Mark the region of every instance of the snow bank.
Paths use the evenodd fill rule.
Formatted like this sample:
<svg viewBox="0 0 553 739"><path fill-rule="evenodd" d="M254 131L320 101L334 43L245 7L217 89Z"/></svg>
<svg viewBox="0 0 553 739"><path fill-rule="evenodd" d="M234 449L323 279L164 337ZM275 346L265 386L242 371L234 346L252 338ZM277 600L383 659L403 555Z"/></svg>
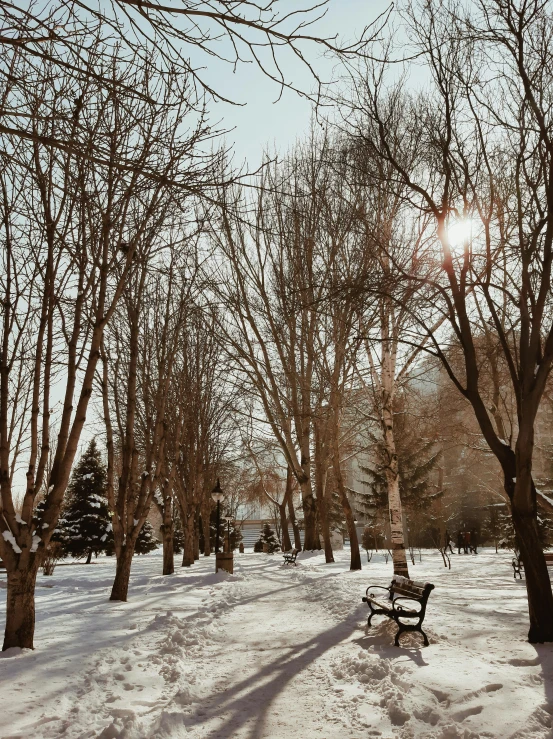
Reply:
<svg viewBox="0 0 553 739"><path fill-rule="evenodd" d="M395 624L379 616L366 631L367 606L360 601L368 584L390 584L393 568L377 553L361 572L348 572L349 551L336 553L336 563L326 565L321 554L303 554L301 566L284 568L279 557L249 554L235 556L235 574L214 573L214 556L161 577L161 551L134 560L128 603L113 603L108 600L115 559L100 557L94 566L57 567L54 577L38 579L36 650L7 650L0 660L0 682L4 709L0 715L0 736L65 737L69 739L296 739L300 736L330 739L545 739L551 737L553 706L553 662L551 645L533 646L525 642L527 623L524 582L513 581L510 552L452 555L452 571L444 569L439 553L423 552L423 562L410 567L411 578L434 583L424 627L432 643L425 649L419 634L403 635L400 649L394 647Z"/></svg>

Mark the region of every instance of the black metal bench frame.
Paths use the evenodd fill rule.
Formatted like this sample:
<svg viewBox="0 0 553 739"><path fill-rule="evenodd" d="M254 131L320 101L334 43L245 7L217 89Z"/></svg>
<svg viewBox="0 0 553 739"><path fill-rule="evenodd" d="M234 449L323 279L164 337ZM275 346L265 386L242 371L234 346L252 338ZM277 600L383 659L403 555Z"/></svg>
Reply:
<svg viewBox="0 0 553 739"><path fill-rule="evenodd" d="M422 627L426 612L426 606L431 592L434 588L433 584L414 581L403 577L395 576L392 581L390 587L370 585L361 601L366 602L371 612L368 618L368 627L372 626L371 621L374 615L383 615L394 620L399 628L395 637L395 645L399 646L399 638L402 633L415 631L422 634L425 646L429 645L428 638ZM385 590L388 594L388 602L384 602L373 594L373 590ZM412 621L404 624L401 619L408 619ZM417 623L411 623L415 618ZM418 608L414 608L415 604L418 604Z"/></svg>
<svg viewBox="0 0 553 739"><path fill-rule="evenodd" d="M520 580L522 578L523 562L519 555L517 555L512 559L513 574L515 581L518 574Z"/></svg>
<svg viewBox="0 0 553 739"><path fill-rule="evenodd" d="M297 556L300 550L298 550L294 548L289 552L288 552L283 555L284 559L284 564L287 565L293 563L295 567L297 563L296 560Z"/></svg>
<svg viewBox="0 0 553 739"><path fill-rule="evenodd" d="M524 569L524 565L520 553L515 551L515 556L512 560L513 574L515 581L517 574L521 580L522 578L522 573ZM547 567L553 567L553 552L544 552L544 556Z"/></svg>

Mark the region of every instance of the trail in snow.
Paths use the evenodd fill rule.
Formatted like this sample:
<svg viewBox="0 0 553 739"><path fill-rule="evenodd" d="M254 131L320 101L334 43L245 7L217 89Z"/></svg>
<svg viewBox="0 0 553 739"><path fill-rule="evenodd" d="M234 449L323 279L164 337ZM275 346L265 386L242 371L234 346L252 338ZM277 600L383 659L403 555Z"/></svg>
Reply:
<svg viewBox="0 0 553 739"><path fill-rule="evenodd" d="M235 575L213 574L213 557L166 578L157 574L162 567L159 553L135 559L128 604L108 602L114 562L106 557L91 566L58 567L53 578L39 577L35 652L9 650L0 661L0 738L135 739L283 739L320 737L324 739L379 737L383 739L544 739L553 737L553 647L526 644L527 619L524 583L512 579L509 553L454 556L451 573L442 567L440 554L427 552L411 571L412 576L435 583L424 625L432 645L424 649L418 635L407 635L400 649L393 647L394 625L382 618L366 633L367 608L359 601L369 583L388 584L393 570L377 554L361 573L348 572L348 552L342 552L334 565L325 565L323 556L303 555L297 567L282 567L280 556L246 554L235 558Z"/></svg>

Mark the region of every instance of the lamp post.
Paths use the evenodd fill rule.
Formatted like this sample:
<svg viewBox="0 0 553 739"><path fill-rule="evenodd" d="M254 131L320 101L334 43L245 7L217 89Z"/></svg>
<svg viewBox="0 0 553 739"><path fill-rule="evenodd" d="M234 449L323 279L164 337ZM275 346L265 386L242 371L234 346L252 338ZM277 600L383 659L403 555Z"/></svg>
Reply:
<svg viewBox="0 0 553 739"><path fill-rule="evenodd" d="M220 516L220 504L223 499L224 501L224 494L220 486L219 478L217 478L217 483L213 490L211 494L212 498L217 504L217 510L216 533L215 554L219 553L219 538Z"/></svg>
<svg viewBox="0 0 553 739"><path fill-rule="evenodd" d="M228 515L223 517L223 518L227 523L227 552L231 553L230 540L230 524L233 520L233 518L229 513Z"/></svg>

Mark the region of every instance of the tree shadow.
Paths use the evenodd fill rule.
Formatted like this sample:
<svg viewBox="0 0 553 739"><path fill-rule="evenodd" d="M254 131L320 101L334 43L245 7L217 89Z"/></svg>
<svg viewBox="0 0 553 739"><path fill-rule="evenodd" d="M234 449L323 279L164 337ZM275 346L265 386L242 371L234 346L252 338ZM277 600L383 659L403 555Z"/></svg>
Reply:
<svg viewBox="0 0 553 739"><path fill-rule="evenodd" d="M248 735L250 739L261 739L268 711L277 697L294 678L307 671L312 664L329 650L348 638L359 627L357 623L341 623L309 639L290 647L279 649L279 655L252 676L240 681L222 693L217 692L212 705L203 704L187 717L187 724L199 726L217 718L226 713L231 713L217 728L210 731L211 736L232 737L238 730L251 722L252 724Z"/></svg>

